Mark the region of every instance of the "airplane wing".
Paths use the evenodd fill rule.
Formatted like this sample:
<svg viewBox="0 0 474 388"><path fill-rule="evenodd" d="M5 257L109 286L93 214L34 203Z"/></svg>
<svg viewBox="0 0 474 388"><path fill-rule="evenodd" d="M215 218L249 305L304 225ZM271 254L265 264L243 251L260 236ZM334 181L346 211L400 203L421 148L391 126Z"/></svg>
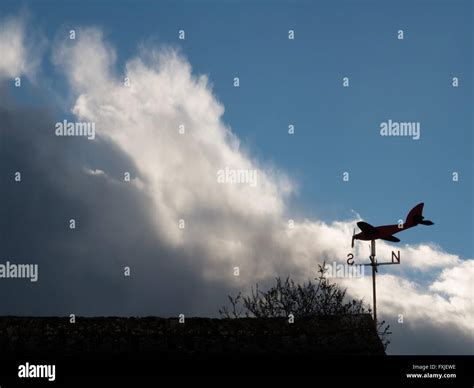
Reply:
<svg viewBox="0 0 474 388"><path fill-rule="evenodd" d="M380 239L393 242L400 242L400 239L397 238L393 236L387 236Z"/></svg>
<svg viewBox="0 0 474 388"><path fill-rule="evenodd" d="M361 221L362 222L358 222L357 225L363 232L372 233L370 234L377 233L377 229L371 225L365 222Z"/></svg>

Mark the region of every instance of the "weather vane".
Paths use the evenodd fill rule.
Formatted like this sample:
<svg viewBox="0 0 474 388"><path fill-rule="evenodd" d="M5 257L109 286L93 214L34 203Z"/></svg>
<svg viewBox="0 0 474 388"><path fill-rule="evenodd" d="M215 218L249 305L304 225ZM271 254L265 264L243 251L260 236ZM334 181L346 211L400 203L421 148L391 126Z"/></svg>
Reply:
<svg viewBox="0 0 474 388"><path fill-rule="evenodd" d="M358 240L371 241L371 247L370 264L363 264L363 265L372 267L373 302L373 317L376 326L377 324L376 293L376 274L378 271L378 266L385 265L400 264L400 250L397 255L393 250L391 262L377 262L376 257L376 251L375 240L380 239L392 242L398 242L401 240L393 236L395 234L418 225L433 225L434 223L428 220L424 220L422 213L423 211L424 203L418 203L408 214L405 223L401 222L397 224L380 226L375 227L363 221L356 223L362 232L355 234L355 227L352 239L352 249L354 246L354 240ZM352 254L350 254L347 263L352 266L354 263Z"/></svg>

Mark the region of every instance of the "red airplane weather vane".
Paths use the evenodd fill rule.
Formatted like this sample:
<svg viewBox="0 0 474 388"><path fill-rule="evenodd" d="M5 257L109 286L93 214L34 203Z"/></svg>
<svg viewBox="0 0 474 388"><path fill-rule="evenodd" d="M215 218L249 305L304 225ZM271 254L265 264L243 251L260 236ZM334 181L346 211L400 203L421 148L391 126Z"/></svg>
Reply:
<svg viewBox="0 0 474 388"><path fill-rule="evenodd" d="M398 242L401 240L392 235L400 232L418 225L431 225L435 224L431 221L424 219L423 212L424 203L420 203L408 212L405 223L379 226L375 227L363 221L358 222L357 225L361 230L361 232L357 234L353 233L351 246L354 247L354 240L371 241L371 247L370 264L363 264L366 266L372 266L373 298L373 315L375 324L377 328L376 292L376 272L378 272L377 266L382 265L400 264L400 251L398 251L398 257L393 250L392 253L392 261L379 263L376 259L375 240L379 239L392 242ZM349 253L347 262L350 266L354 264L353 255Z"/></svg>

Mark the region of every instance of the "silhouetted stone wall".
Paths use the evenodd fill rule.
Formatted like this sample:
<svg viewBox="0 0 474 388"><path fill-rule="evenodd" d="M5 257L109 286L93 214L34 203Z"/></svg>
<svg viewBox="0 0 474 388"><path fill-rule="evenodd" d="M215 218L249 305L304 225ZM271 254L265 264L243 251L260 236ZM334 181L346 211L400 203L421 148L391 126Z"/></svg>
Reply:
<svg viewBox="0 0 474 388"><path fill-rule="evenodd" d="M342 355L384 355L383 345L377 335L370 315L363 314L355 316L333 316L296 320L293 324L284 319L258 319L254 318L232 319L186 318L184 324L175 319L168 319L153 317L136 318L102 317L88 318L76 317L76 323L69 323L69 317L60 318L20 317L0 317L0 341L1 357L44 355L71 357L120 357L124 355L134 358L182 358L223 357L236 358L248 356L266 356L275 358L293 356Z"/></svg>

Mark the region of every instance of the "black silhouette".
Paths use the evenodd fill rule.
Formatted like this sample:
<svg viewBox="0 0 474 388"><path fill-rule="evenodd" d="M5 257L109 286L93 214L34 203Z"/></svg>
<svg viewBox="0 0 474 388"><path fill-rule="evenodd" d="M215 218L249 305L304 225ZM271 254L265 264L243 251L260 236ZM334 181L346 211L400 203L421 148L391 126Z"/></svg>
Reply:
<svg viewBox="0 0 474 388"><path fill-rule="evenodd" d="M354 247L354 240L367 240L369 241L379 239L394 242L398 242L401 240L392 235L420 224L425 225L433 225L433 221L425 220L422 214L424 203L418 203L408 214L404 224L387 225L375 227L363 221L356 223L362 232L355 234L355 228L352 240L352 247Z"/></svg>

